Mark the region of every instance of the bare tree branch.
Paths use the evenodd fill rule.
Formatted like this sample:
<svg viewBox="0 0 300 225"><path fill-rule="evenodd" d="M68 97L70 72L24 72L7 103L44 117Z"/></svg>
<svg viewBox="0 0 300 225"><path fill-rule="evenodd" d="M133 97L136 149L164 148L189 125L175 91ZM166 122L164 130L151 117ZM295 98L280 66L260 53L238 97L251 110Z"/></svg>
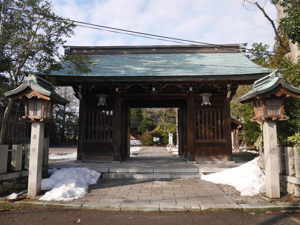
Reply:
<svg viewBox="0 0 300 225"><path fill-rule="evenodd" d="M288 51L287 47L283 44L283 41L277 28L276 27L274 20L272 20L268 14L266 12L264 8L265 7L263 7L257 2L253 2L248 0L244 0L244 4L246 1L247 3L255 5L263 14L271 24L275 34L278 40L281 47L287 51Z"/></svg>

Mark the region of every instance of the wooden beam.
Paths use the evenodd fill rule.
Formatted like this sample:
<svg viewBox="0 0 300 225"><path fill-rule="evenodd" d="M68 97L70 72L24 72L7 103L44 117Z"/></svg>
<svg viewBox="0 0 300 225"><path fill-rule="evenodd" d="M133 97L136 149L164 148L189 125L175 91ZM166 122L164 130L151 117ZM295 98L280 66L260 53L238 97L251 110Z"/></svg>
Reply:
<svg viewBox="0 0 300 225"><path fill-rule="evenodd" d="M144 82L169 83L180 82L185 83L190 82L197 83L202 82L206 84L210 82L215 84L216 83L221 83L236 82L236 84L249 84L247 85L253 84L254 81L268 74L268 73L260 74L251 74L251 76L247 75L228 75L224 74L208 76L202 75L204 76L167 76L163 77L143 76L136 77L130 76L112 76L108 77L104 76L100 77L96 76L88 76L90 77L82 76L72 76L68 75L64 76L50 76L56 78L57 84L61 86L73 86L84 85L88 86L92 83L95 84L99 84L106 85L106 87L120 87L126 82L139 82L146 83Z"/></svg>
<svg viewBox="0 0 300 225"><path fill-rule="evenodd" d="M121 119L121 102L120 95L117 91L114 96L114 100L113 117L113 122L112 120L113 127L113 131L112 136L113 134L114 150L114 160L118 160L117 161L121 160Z"/></svg>
<svg viewBox="0 0 300 225"><path fill-rule="evenodd" d="M85 113L86 115L84 108L84 104L83 99L80 99L79 104L79 128L78 137L77 154L77 160L82 160L83 158L83 140L84 136L86 133L86 127Z"/></svg>
<svg viewBox="0 0 300 225"><path fill-rule="evenodd" d="M189 91L187 98L187 114L188 132L188 159L190 160L194 160L194 156L195 148L194 150L195 134L195 112L194 97L194 93L190 92Z"/></svg>
<svg viewBox="0 0 300 225"><path fill-rule="evenodd" d="M214 132L214 138L215 140L218 139L217 136L217 125L218 127L217 120L217 112L218 111L214 110L214 130L215 134Z"/></svg>
<svg viewBox="0 0 300 225"><path fill-rule="evenodd" d="M217 125L218 129L218 139L222 139L222 128L221 130L222 126L221 121L221 117L222 111L220 110L218 110L218 127Z"/></svg>
<svg viewBox="0 0 300 225"><path fill-rule="evenodd" d="M300 98L300 95L295 94L288 90L282 88L281 90L280 88L280 91L276 93L276 96L279 97L282 95L290 96L296 98Z"/></svg>
<svg viewBox="0 0 300 225"><path fill-rule="evenodd" d="M225 106L224 115L225 113L223 120L224 118L224 139L226 139L226 145L227 155L229 160L232 160L232 148L231 131L231 122L230 105L230 100L226 99L224 99Z"/></svg>
<svg viewBox="0 0 300 225"><path fill-rule="evenodd" d="M209 116L208 111L209 110L205 109L205 123L206 121L205 128L205 139L209 139L209 120L208 122Z"/></svg>

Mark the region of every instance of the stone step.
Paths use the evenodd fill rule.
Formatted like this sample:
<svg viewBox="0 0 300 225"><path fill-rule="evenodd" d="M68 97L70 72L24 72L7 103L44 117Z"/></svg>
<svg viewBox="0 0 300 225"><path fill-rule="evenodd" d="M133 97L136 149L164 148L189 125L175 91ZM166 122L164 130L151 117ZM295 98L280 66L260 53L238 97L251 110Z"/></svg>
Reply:
<svg viewBox="0 0 300 225"><path fill-rule="evenodd" d="M236 164L235 161L231 161L215 160L209 160L205 161L199 161L195 162L198 164L205 165L209 164L207 165L234 165Z"/></svg>
<svg viewBox="0 0 300 225"><path fill-rule="evenodd" d="M200 170L202 172L200 173L206 175L209 174L223 171L224 170L229 168L203 168Z"/></svg>
<svg viewBox="0 0 300 225"><path fill-rule="evenodd" d="M199 168L195 167L178 167L180 168L175 167L171 168L163 167L151 167L147 168L143 167L126 167L122 168L109 168L108 171L110 173L194 173L199 172Z"/></svg>
<svg viewBox="0 0 300 225"><path fill-rule="evenodd" d="M200 173L204 174L208 174L213 173L220 172L224 170L237 167L241 165L242 163L223 164L219 163L220 164L204 164L198 165Z"/></svg>
<svg viewBox="0 0 300 225"><path fill-rule="evenodd" d="M103 173L199 173L199 168L197 167L152 167L125 167L121 168L116 167L108 168L103 167L99 168L95 168L96 171Z"/></svg>
<svg viewBox="0 0 300 225"><path fill-rule="evenodd" d="M102 176L103 179L151 179L155 180L166 179L181 179L198 178L198 180L201 176L199 172L192 172L188 173L103 173Z"/></svg>

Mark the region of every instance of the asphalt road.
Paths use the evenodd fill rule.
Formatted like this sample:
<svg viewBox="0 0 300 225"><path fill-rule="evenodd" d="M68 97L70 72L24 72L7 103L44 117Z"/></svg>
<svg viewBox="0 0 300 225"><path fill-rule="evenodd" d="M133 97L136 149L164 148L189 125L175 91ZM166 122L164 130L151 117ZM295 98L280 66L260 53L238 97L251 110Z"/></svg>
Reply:
<svg viewBox="0 0 300 225"><path fill-rule="evenodd" d="M229 224L252 225L280 225L278 224L289 225L300 224L300 211L298 214L276 213L246 213L234 211L235 212L202 212L198 213L169 212L115 212L107 211L85 210L77 210L34 208L25 208L27 209L9 210L0 212L0 224L3 225L55 225L71 225L78 224L89 225L93 224L106 225L127 225L131 224L138 225L178 225L176 224L185 225L203 224L208 225L225 225Z"/></svg>

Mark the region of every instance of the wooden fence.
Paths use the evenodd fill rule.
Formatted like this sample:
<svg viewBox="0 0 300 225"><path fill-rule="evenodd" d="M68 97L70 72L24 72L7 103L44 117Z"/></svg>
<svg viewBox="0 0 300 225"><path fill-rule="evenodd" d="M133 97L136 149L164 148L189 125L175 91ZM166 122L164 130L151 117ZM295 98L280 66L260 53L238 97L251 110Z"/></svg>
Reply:
<svg viewBox="0 0 300 225"><path fill-rule="evenodd" d="M300 150L292 147L283 147L285 148L280 148L281 158L280 156L281 162L280 166L281 180L281 191L289 193L297 197L300 197Z"/></svg>
<svg viewBox="0 0 300 225"><path fill-rule="evenodd" d="M15 145L13 144L11 149L9 149L9 145L0 145L0 175L17 172L28 170L29 166L30 146L29 144L19 144ZM43 154L43 166L48 166L49 144L49 139L45 137L44 141Z"/></svg>
<svg viewBox="0 0 300 225"><path fill-rule="evenodd" d="M8 122L8 126L7 135L4 142L10 145L14 144L29 143L30 141L30 123L26 122L23 120L16 120L15 123L13 117L10 117ZM0 128L1 130L2 120L3 116L0 113Z"/></svg>

